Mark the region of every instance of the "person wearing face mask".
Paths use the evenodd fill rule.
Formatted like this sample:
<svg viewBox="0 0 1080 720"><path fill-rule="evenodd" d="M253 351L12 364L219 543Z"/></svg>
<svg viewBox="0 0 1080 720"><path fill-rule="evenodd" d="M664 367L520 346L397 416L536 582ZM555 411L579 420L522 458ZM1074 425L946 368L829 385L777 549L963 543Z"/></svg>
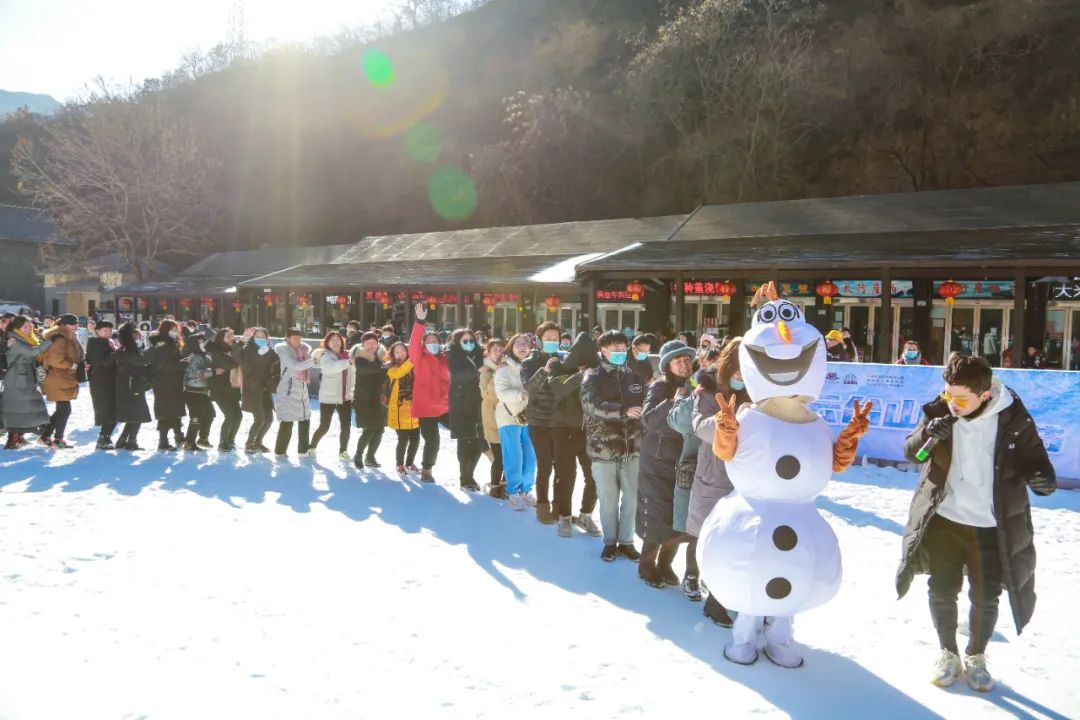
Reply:
<svg viewBox="0 0 1080 720"><path fill-rule="evenodd" d="M109 363L105 361L118 350L120 346L112 339L113 323L104 321L95 326L95 336L88 339L86 349L87 370L95 423L100 429L95 449L102 450L116 449L111 438L116 425L116 372L115 363Z"/></svg>
<svg viewBox="0 0 1080 720"><path fill-rule="evenodd" d="M334 415L339 417L339 457L343 460L347 460L351 457L348 451L353 409L352 403L355 381L355 366L351 363L341 334L335 331L330 331L325 335L318 348L314 350L312 357L320 372L319 400L320 422L309 444L308 455L313 458L317 456L317 446L324 436L329 432Z"/></svg>
<svg viewBox="0 0 1080 720"><path fill-rule="evenodd" d="M492 453L489 495L498 499L509 499L503 466L501 438L495 412L499 403L495 390L494 380L506 343L500 338L492 338L485 344L484 365L480 371L479 381L482 400L482 416L485 438Z"/></svg>
<svg viewBox="0 0 1080 720"><path fill-rule="evenodd" d="M663 375L649 386L642 412L643 439L641 445L638 486L637 531L643 542L638 571L643 582L655 588L680 585L680 580L671 565L685 535L675 529L675 501L677 477L684 444L683 433L669 424L668 419L677 399L690 396L695 350L676 340L665 343L660 352L660 367Z"/></svg>
<svg viewBox="0 0 1080 720"><path fill-rule="evenodd" d="M142 349L145 339L139 337L140 333L132 322L122 324L118 332L119 350L99 363L96 369L100 370L102 365L115 364L115 422L125 424L116 442L116 450L138 451L137 435L141 425L152 421L145 394L152 388L152 361Z"/></svg>
<svg viewBox="0 0 1080 720"><path fill-rule="evenodd" d="M523 381L522 361L529 357L531 343L522 335L515 335L509 339L494 378L495 391L498 402L495 412L499 433L510 508L522 512L537 503L531 494L536 477L537 459L529 433L526 412L530 397Z"/></svg>
<svg viewBox="0 0 1080 720"><path fill-rule="evenodd" d="M449 426L449 392L450 378L449 361L437 333L425 331L425 321L429 310L424 302L415 306L416 319L409 341L409 355L414 364L413 414L419 421L423 441L421 481L435 483L432 471L437 459L440 443L439 425Z"/></svg>
<svg viewBox="0 0 1080 720"><path fill-rule="evenodd" d="M728 402L734 395L737 409L751 402L740 371L739 350L742 341L741 337L734 337L724 347L713 370L700 370L696 376L698 387L692 394L691 426L700 443L687 512L685 531L692 539L687 552L687 573L683 583L683 591L690 600L698 600L703 596L696 556L696 543L703 524L719 499L731 493L734 488L728 476L725 463L717 457L713 450L717 414L720 410L715 394L720 393ZM733 620L722 605L710 593L703 608L705 616L721 627L731 628Z"/></svg>
<svg viewBox="0 0 1080 720"><path fill-rule="evenodd" d="M573 342L573 336L569 333L563 333L560 338L560 342L559 349L560 353L564 353L569 352L572 346Z"/></svg>
<svg viewBox="0 0 1080 720"><path fill-rule="evenodd" d="M356 427L361 430L353 460L356 468L378 468L379 464L375 456L382 439L387 420L387 409L381 400L386 377L386 350L379 342L379 337L373 332L367 332L362 336L359 344L350 350L350 362L354 365L355 381L353 392L353 406Z"/></svg>
<svg viewBox="0 0 1080 720"><path fill-rule="evenodd" d="M835 329L830 331L825 335L826 345L826 357L829 362L850 362L850 358L844 345L844 339L841 332Z"/></svg>
<svg viewBox="0 0 1080 720"><path fill-rule="evenodd" d="M174 321L164 320L158 327L157 332L149 338L150 348L148 355L151 363L154 397L154 416L157 422L159 437L159 451L174 451L185 442L182 430L182 419L185 415L185 407L183 391L184 368L181 361L184 346L180 329ZM169 437L171 431L177 446L170 444Z"/></svg>
<svg viewBox="0 0 1080 720"><path fill-rule="evenodd" d="M924 461L903 538L902 559L895 578L898 595L903 598L917 573L928 573L929 606L941 653L930 674L931 683L947 688L966 672L968 686L977 691L988 692L995 686L984 655L996 627L1000 592L1005 588L1018 636L1032 617L1036 605L1035 580L1036 556L1028 490L1042 497L1057 490L1055 471L1035 423L1018 395L995 378L987 360L954 353L943 370L944 393L923 407L923 417L904 445L905 457L912 462ZM967 575L970 604L965 660L961 661L957 646L958 596ZM933 439L928 458L922 453Z"/></svg>
<svg viewBox="0 0 1080 720"><path fill-rule="evenodd" d="M654 365L650 355L654 344L658 341L656 335L649 333L636 336L633 340L628 355L626 367L640 377L648 384L657 378L658 364Z"/></svg>
<svg viewBox="0 0 1080 720"><path fill-rule="evenodd" d="M904 344L902 352L895 364L900 365L927 365L931 364L922 356L920 346L918 342L914 340L909 340Z"/></svg>
<svg viewBox="0 0 1080 720"><path fill-rule="evenodd" d="M599 341L601 360L599 367L587 371L582 382L581 401L584 414L587 446L600 504L600 515L604 544L601 559L610 563L621 555L636 562L641 557L634 545L635 519L637 512L639 449L642 430L641 420L645 391L645 382L626 367L629 339L617 330L602 334Z"/></svg>
<svg viewBox="0 0 1080 720"><path fill-rule="evenodd" d="M549 380L558 374L561 366L558 354L561 331L554 322L544 322L536 328L536 335L541 345L540 349L532 349L520 364L522 380L530 398L525 411L528 424L528 436L532 442L536 471L536 516L542 524L552 524L557 520L551 505L550 483L556 455L555 399Z"/></svg>
<svg viewBox="0 0 1080 720"><path fill-rule="evenodd" d="M378 342L384 349L388 350L395 344L401 341L401 339L395 332L394 326L391 324L387 324L381 328Z"/></svg>
<svg viewBox="0 0 1080 720"><path fill-rule="evenodd" d="M213 414L210 398L209 382L213 372L212 362L205 349L206 339L202 333L191 333L187 339L187 354L181 359L184 364L183 395L189 420L183 448L187 451L200 451L211 444L205 438L209 435Z"/></svg>
<svg viewBox="0 0 1080 720"><path fill-rule="evenodd" d="M844 349L850 361L856 363L860 362L860 358L857 347L852 337L851 330L847 327L842 327L841 332Z"/></svg>
<svg viewBox="0 0 1080 720"><path fill-rule="evenodd" d="M387 380L384 392L386 399L389 427L395 431L397 435L395 454L397 472L403 476L410 472L416 473L420 471L414 464L420 441L419 421L412 416L412 401L414 381L413 364L408 355L408 347L403 343L397 342L388 349L389 365L387 369Z"/></svg>
<svg viewBox="0 0 1080 720"><path fill-rule="evenodd" d="M240 361L242 373L242 410L254 415L245 444L245 452L249 454L262 453L269 453L270 449L264 445L264 437L273 423L274 415L273 392L275 386L273 382L277 357L271 350L266 329L261 327L249 327L244 331L241 342Z"/></svg>
<svg viewBox="0 0 1080 720"><path fill-rule="evenodd" d="M484 363L483 352L479 347L471 330L459 329L451 334L447 350L450 374L449 403L449 425L452 438L458 441L457 449L461 489L470 492L477 492L481 490L474 477L475 469L485 448L483 437L482 404L479 382L479 372Z"/></svg>

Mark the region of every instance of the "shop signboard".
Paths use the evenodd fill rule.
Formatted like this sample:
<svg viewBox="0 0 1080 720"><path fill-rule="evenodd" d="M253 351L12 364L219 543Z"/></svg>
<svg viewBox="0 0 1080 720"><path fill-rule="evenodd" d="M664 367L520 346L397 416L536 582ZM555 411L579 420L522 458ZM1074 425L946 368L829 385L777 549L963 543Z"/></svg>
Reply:
<svg viewBox="0 0 1080 720"><path fill-rule="evenodd" d="M957 299L1013 299L1015 292L1015 281L1009 280L970 280L966 281L955 281L964 288L961 293L957 295ZM935 299L940 298L939 290L945 281L934 281L933 286L933 292Z"/></svg>
<svg viewBox="0 0 1080 720"><path fill-rule="evenodd" d="M881 298L881 280L838 280L834 279L830 281L838 288L837 297L860 298ZM795 281L777 283L777 291L780 296L789 298L814 297L817 283ZM891 282L892 298L911 298L913 294L913 282L909 280L896 280ZM760 282L749 282L746 286L746 291L751 297L763 283Z"/></svg>
<svg viewBox="0 0 1080 720"><path fill-rule="evenodd" d="M860 442L859 455L889 461L904 461L903 448L906 437L917 425L924 405L943 389L941 367L842 363L829 363L825 387L819 399L813 406L832 428L835 436L851 419L855 402L873 401L874 406L870 416L871 430ZM1076 422L1075 408L1080 404L1080 372L1048 370L994 369L994 375L1018 394L1035 421L1059 477L1080 480L1080 423Z"/></svg>
<svg viewBox="0 0 1080 720"><path fill-rule="evenodd" d="M1051 300L1067 301L1072 300L1080 301L1080 281L1076 282L1060 282L1051 284L1050 297Z"/></svg>

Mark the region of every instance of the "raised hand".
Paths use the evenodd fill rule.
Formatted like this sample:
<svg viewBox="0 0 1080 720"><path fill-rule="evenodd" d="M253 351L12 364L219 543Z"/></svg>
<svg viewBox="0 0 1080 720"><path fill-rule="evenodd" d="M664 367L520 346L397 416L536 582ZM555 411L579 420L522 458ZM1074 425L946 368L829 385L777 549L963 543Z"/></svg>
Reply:
<svg viewBox="0 0 1080 720"><path fill-rule="evenodd" d="M851 428L855 437L861 437L869 431L870 425L868 416L873 407L873 401L867 402L865 406L860 406L859 400L854 400L854 413L848 427Z"/></svg>
<svg viewBox="0 0 1080 720"><path fill-rule="evenodd" d="M415 316L418 321L422 322L426 319L428 312L427 306L423 303L417 303L415 307Z"/></svg>
<svg viewBox="0 0 1080 720"><path fill-rule="evenodd" d="M739 425L736 415L736 397L733 393L729 402L721 393L717 393L715 397L720 409L715 416L716 424L713 441L713 452L720 460L729 461L734 457L737 450Z"/></svg>

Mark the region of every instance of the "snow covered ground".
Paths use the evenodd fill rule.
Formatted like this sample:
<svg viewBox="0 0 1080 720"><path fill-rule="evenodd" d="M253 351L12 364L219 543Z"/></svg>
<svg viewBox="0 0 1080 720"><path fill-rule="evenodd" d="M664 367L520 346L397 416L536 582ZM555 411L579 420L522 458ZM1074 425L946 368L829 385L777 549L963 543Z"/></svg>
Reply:
<svg viewBox="0 0 1080 720"><path fill-rule="evenodd" d="M1075 610L1079 582L1080 492L1064 492L1035 501L1039 602L1034 621L1018 639L1006 608L988 655L1000 688L982 697L964 687L941 691L924 680L937 652L922 578L903 601L895 600L893 577L914 476L889 469L856 468L832 482L818 504L838 532L846 577L834 602L797 618L797 637L806 647L806 667L788 672L763 661L748 669L725 662L720 652L730 633L714 626L677 589L655 590L638 581L633 563L599 561L600 542L579 533L571 540L490 498L468 496L457 490L453 444L445 439L435 487L381 472L359 472L336 458L336 429L322 443L318 460L236 456L94 452L88 393L76 402L70 435L79 448L54 454L37 448L0 452L0 716L3 720L277 718L643 717L785 715L799 718L1080 717L1080 636ZM386 467L393 462L393 441L388 435L378 455ZM157 434L148 426L140 443L155 448Z"/></svg>

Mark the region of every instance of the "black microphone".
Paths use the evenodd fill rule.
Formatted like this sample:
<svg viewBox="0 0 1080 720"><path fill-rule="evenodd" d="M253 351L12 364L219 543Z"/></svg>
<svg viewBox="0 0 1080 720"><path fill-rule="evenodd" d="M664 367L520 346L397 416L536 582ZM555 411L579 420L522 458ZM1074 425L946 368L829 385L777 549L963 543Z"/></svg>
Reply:
<svg viewBox="0 0 1080 720"><path fill-rule="evenodd" d="M931 435L925 442L915 455L917 461L921 463L926 461L930 456L935 448L942 441L937 437ZM950 425L954 424L958 420L957 416L951 415L944 421Z"/></svg>

